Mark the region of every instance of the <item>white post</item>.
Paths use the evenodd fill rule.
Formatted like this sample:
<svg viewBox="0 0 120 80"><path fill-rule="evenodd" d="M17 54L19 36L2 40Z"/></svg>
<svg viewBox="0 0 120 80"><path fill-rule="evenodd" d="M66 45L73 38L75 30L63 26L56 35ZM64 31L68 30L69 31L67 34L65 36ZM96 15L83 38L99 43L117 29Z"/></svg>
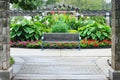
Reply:
<svg viewBox="0 0 120 80"><path fill-rule="evenodd" d="M106 14L106 23L109 27L110 25L110 13L108 11Z"/></svg>

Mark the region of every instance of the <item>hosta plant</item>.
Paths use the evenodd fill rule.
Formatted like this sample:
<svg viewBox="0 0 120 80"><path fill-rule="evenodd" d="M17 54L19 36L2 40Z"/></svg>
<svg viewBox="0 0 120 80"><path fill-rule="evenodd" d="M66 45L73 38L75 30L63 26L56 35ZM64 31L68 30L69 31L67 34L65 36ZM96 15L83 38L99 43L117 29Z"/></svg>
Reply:
<svg viewBox="0 0 120 80"><path fill-rule="evenodd" d="M83 39L87 38L85 39L101 40L99 41L106 39L110 40L111 38L111 28L109 26L103 25L99 23L96 23L98 22L91 20L86 21L87 25L85 26L80 27L78 30L80 34L80 35L82 38Z"/></svg>
<svg viewBox="0 0 120 80"><path fill-rule="evenodd" d="M33 40L39 40L41 38L42 30L41 23L40 22L36 22L30 21L26 19L22 19L24 20L19 20L15 22L17 23L11 23L10 30L10 37L12 41L17 41L18 40L22 41Z"/></svg>

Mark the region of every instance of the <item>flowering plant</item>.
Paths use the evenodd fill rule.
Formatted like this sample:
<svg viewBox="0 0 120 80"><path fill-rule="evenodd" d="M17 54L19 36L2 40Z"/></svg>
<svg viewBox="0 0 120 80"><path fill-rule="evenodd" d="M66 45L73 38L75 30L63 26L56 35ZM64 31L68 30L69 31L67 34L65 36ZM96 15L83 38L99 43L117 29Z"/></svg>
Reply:
<svg viewBox="0 0 120 80"><path fill-rule="evenodd" d="M89 48L104 47L110 47L111 45L111 41L110 40L106 40L106 39L102 41L93 40L87 39L89 40L86 39L84 39L80 41L80 46L83 48ZM41 48L42 43L40 42L42 41L19 41L15 42L10 42L10 46L13 47L20 47L35 48ZM44 43L44 47L47 48L77 48L78 47L78 43Z"/></svg>

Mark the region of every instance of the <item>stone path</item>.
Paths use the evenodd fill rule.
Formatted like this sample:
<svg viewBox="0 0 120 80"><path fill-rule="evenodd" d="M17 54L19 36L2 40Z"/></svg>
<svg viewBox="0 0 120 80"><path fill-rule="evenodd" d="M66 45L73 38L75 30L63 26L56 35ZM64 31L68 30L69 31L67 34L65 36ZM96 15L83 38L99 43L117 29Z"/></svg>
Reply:
<svg viewBox="0 0 120 80"><path fill-rule="evenodd" d="M79 51L76 49L66 49L62 50L58 49L46 50L42 51L39 49L35 49L31 50L27 49L17 49L12 48L11 50L11 54L14 58L16 62L13 67L14 75L14 80L45 80L43 79L51 80L55 80L59 79L60 80L64 79L71 80L71 79L74 80L107 80L108 74L108 69L110 69L110 68L107 63L107 59L110 59L110 54L111 56L110 49L86 49ZM23 52L24 50L24 54ZM101 55L100 53L101 51Z"/></svg>

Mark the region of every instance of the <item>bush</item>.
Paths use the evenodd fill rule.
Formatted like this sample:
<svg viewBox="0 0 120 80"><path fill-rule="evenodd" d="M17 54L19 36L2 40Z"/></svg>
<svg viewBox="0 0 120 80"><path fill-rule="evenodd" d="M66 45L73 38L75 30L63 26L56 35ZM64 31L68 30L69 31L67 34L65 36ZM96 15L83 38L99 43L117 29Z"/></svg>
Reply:
<svg viewBox="0 0 120 80"><path fill-rule="evenodd" d="M78 33L78 31L76 30L70 30L67 32L72 33Z"/></svg>
<svg viewBox="0 0 120 80"><path fill-rule="evenodd" d="M30 21L24 18L21 20L19 20L15 22L12 22L10 28L10 37L12 41L17 41L17 40L21 41L34 40L39 40L41 38L42 30L41 23L40 22L36 22Z"/></svg>
<svg viewBox="0 0 120 80"><path fill-rule="evenodd" d="M54 25L52 25L51 29L52 27L52 32L55 33L64 33L68 32L68 25L66 23L62 22L58 22Z"/></svg>
<svg viewBox="0 0 120 80"><path fill-rule="evenodd" d="M82 38L83 39L87 38L86 39L98 40L99 41L100 40L101 41L105 39L110 40L111 40L111 28L108 26L100 24L95 21L91 20L90 20L86 21L87 26L86 24L85 26L79 28L78 30L80 34L80 35Z"/></svg>
<svg viewBox="0 0 120 80"><path fill-rule="evenodd" d="M15 61L14 61L13 57L10 57L10 65L14 64Z"/></svg>

